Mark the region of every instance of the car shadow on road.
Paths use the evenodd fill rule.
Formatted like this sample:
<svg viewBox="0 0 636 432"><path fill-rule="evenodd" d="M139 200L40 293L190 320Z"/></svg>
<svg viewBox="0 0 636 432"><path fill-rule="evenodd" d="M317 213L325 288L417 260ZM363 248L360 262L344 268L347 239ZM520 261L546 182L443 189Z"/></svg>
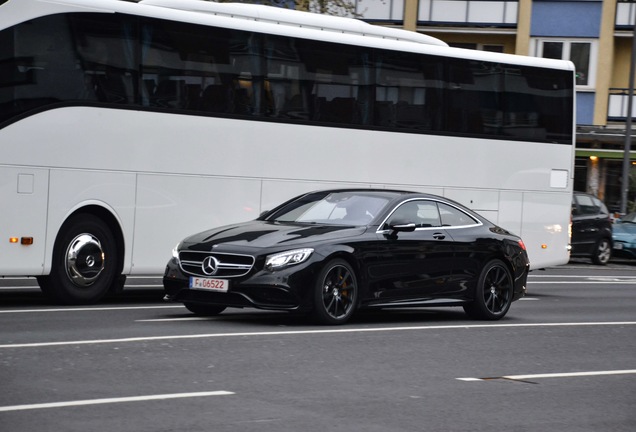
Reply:
<svg viewBox="0 0 636 432"><path fill-rule="evenodd" d="M283 327L298 328L345 329L352 326L403 325L462 325L480 323L486 323L486 321L475 321L468 318L461 308L434 309L428 308L417 308L399 309L370 310L357 311L350 321L343 325L327 326L316 323L310 316L286 312L266 311L251 309L229 309L216 316L210 317L199 317L188 312L175 314L162 314L162 319L173 319L177 321L181 320L190 322L194 320L203 322L204 324L216 322L229 323L240 326L244 325L252 327L257 326L265 327L270 329ZM510 321L515 319L507 317L503 321Z"/></svg>

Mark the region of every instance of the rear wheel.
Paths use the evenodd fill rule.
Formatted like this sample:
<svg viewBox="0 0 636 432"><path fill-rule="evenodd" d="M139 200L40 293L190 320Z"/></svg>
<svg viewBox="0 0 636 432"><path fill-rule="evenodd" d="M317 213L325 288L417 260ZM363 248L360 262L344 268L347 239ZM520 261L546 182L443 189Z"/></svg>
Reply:
<svg viewBox="0 0 636 432"><path fill-rule="evenodd" d="M197 315L202 316L216 316L222 312L227 308L224 306L214 305L210 305L198 303L185 302L184 305L189 311Z"/></svg>
<svg viewBox="0 0 636 432"><path fill-rule="evenodd" d="M105 222L96 216L85 214L80 214L70 218L61 228L54 246L51 271L48 276L38 277L38 282L44 293L52 297L57 301L66 304L90 304L99 301L108 291L115 282L119 259L117 247L113 233Z"/></svg>
<svg viewBox="0 0 636 432"><path fill-rule="evenodd" d="M354 271L350 265L344 260L340 259L335 259L327 264L321 271L316 280L314 295L314 307L313 314L315 319L322 324L342 324L348 321L353 314L357 304L358 290L357 279Z"/></svg>
<svg viewBox="0 0 636 432"><path fill-rule="evenodd" d="M592 257L592 263L599 265L605 265L610 261L612 249L610 239L604 238L598 241L595 247Z"/></svg>
<svg viewBox="0 0 636 432"><path fill-rule="evenodd" d="M508 311L512 302L513 294L513 284L510 272L504 262L497 260L492 260L485 265L481 272L475 292L475 298L473 302L464 306L465 311L472 319L489 320L497 320L503 318Z"/></svg>

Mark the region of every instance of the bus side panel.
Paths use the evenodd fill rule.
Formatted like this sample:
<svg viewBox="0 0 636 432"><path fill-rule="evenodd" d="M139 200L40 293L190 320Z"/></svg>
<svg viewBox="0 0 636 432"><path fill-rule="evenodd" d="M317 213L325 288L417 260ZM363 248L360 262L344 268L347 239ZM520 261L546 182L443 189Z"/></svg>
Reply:
<svg viewBox="0 0 636 432"><path fill-rule="evenodd" d="M566 264L569 260L569 253L567 249L569 242L569 229L571 205L571 192L561 193L524 192L523 197L522 230L520 234L526 245L530 261L531 269L540 269L545 267Z"/></svg>
<svg viewBox="0 0 636 432"><path fill-rule="evenodd" d="M36 276L41 275L44 269L44 259L46 240L46 229L49 171L44 169L5 167L0 167L0 195L2 199L2 208L0 212L0 274L8 276ZM22 245L22 237L27 238L33 238L33 245ZM11 243L9 238L18 238L17 243Z"/></svg>
<svg viewBox="0 0 636 432"><path fill-rule="evenodd" d="M255 219L260 215L261 179L242 179L205 176L192 176L139 174L137 194L138 196L132 274L156 274L161 272L171 256L171 251L178 242L190 235L222 225ZM214 159L210 157L210 164L214 164Z"/></svg>
<svg viewBox="0 0 636 432"><path fill-rule="evenodd" d="M135 192L136 174L99 171L65 170L51 170L49 212L47 230L49 234L47 239L45 269L46 275L50 272L53 248L56 237L62 225L70 215L89 206L101 207L111 213L117 220L117 226L111 226L111 230L121 230L125 242L124 273L130 270L131 250L134 226Z"/></svg>
<svg viewBox="0 0 636 432"><path fill-rule="evenodd" d="M499 214L499 191L493 190L465 189L452 189L448 188L444 190L443 196L458 202L464 205L478 213L493 223L498 224ZM507 229L509 228L503 225L503 228Z"/></svg>
<svg viewBox="0 0 636 432"><path fill-rule="evenodd" d="M522 219L521 217L523 209L523 193L514 191L501 191L498 217L498 221L493 221L505 229L517 235L521 235L522 229Z"/></svg>

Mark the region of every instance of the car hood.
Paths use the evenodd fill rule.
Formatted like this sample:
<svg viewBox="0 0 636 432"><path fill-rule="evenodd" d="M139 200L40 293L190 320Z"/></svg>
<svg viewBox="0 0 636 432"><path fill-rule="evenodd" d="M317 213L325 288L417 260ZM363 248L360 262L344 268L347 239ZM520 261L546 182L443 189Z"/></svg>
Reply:
<svg viewBox="0 0 636 432"><path fill-rule="evenodd" d="M311 243L327 242L361 235L366 231L366 227L361 227L330 225L286 224L260 221L249 222L226 226L208 230L191 236L184 240L183 247L194 250L211 250L212 246L221 247L225 250L229 249L292 248Z"/></svg>
<svg viewBox="0 0 636 432"><path fill-rule="evenodd" d="M626 237L636 236L636 224L628 223L616 223L613 227L613 236Z"/></svg>

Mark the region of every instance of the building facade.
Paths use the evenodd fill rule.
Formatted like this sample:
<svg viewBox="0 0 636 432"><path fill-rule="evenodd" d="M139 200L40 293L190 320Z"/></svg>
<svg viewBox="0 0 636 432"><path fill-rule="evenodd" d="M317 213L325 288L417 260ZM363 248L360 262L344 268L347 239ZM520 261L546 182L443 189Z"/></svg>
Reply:
<svg viewBox="0 0 636 432"><path fill-rule="evenodd" d="M633 209L636 201L636 150L629 151L629 165L624 164L630 69L636 10L636 0L573 0L355 0L356 12L363 20L382 25L400 27L434 36L453 46L515 54L571 60L577 67L576 98L577 133L574 189L594 194L604 200L613 211L619 211L623 190L622 181L624 165L628 167L631 179L628 188L628 210ZM631 112L636 114L636 105Z"/></svg>

